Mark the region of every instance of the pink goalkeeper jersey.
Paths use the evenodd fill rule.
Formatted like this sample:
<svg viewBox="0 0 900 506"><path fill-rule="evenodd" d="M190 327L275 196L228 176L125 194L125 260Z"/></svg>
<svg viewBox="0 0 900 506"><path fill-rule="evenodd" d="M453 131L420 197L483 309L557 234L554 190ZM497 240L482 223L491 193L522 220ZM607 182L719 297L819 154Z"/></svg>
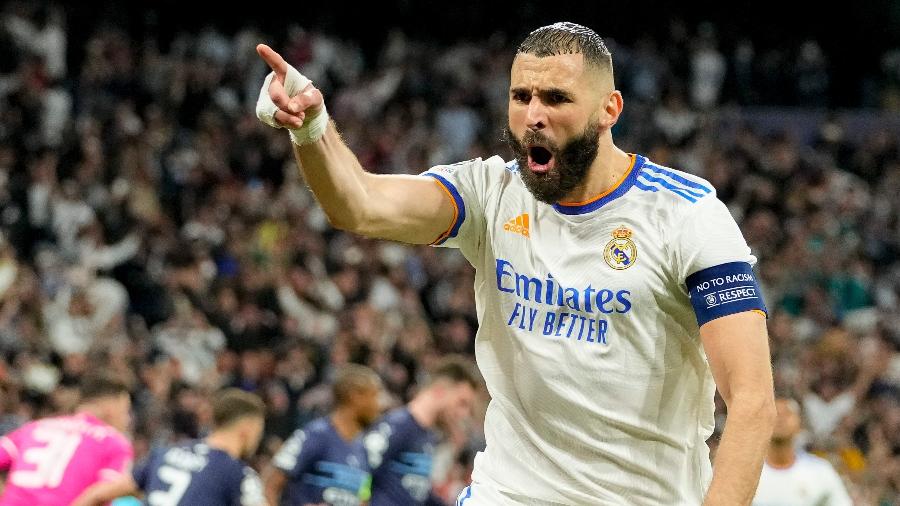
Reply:
<svg viewBox="0 0 900 506"><path fill-rule="evenodd" d="M88 487L96 482L114 479L130 471L133 455L132 445L120 432L91 415L83 413L77 415L42 419L29 423L6 436L0 437L0 471L8 471L6 487L0 499L0 506L45 506L68 505Z"/></svg>

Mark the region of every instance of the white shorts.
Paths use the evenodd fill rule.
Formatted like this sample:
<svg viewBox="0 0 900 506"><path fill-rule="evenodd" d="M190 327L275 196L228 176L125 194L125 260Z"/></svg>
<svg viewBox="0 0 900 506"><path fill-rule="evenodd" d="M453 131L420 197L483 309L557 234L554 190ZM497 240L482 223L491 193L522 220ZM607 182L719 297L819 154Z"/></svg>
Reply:
<svg viewBox="0 0 900 506"><path fill-rule="evenodd" d="M512 504L516 504L511 502L497 490L485 484L473 482L461 491L454 506L487 506Z"/></svg>
<svg viewBox="0 0 900 506"><path fill-rule="evenodd" d="M561 503L555 503L531 499L521 496L515 496L501 492L499 489L487 483L473 481L470 485L463 489L458 496L454 506L557 506Z"/></svg>

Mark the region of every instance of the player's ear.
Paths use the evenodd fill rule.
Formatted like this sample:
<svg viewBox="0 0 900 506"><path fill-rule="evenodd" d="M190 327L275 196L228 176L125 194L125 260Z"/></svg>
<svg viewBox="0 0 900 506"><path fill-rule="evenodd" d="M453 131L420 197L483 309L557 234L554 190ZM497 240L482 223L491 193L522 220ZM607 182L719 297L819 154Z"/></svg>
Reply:
<svg viewBox="0 0 900 506"><path fill-rule="evenodd" d="M602 126L605 128L610 128L617 123L624 107L624 103L622 94L619 90L614 90L607 95L605 100L602 104L601 119Z"/></svg>

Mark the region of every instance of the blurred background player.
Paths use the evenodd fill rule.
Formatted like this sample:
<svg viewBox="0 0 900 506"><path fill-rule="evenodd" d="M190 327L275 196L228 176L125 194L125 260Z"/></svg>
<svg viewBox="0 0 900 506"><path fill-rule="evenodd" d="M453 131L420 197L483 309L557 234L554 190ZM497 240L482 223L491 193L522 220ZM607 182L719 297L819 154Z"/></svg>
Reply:
<svg viewBox="0 0 900 506"><path fill-rule="evenodd" d="M408 505L439 505L444 504L432 491L431 471L434 450L439 438L437 428L448 432L458 428L461 423L471 415L480 379L467 361L459 357L450 356L440 362L420 391L407 405L388 412L363 438L373 478L371 506Z"/></svg>
<svg viewBox="0 0 900 506"><path fill-rule="evenodd" d="M316 419L294 432L277 453L264 474L266 498L273 504L291 505L322 504L341 506L358 505L369 498L371 479L366 462L366 455L358 435L380 415L381 381L375 372L364 366L352 364L345 366L338 374L332 387L334 408L330 415Z"/></svg>
<svg viewBox="0 0 900 506"><path fill-rule="evenodd" d="M802 428L802 418L799 404L791 398L777 398L776 403L777 414L771 441L763 468L757 492L753 501L753 506L849 506L853 504L840 478L830 463L819 457L797 449L796 439Z"/></svg>
<svg viewBox="0 0 900 506"><path fill-rule="evenodd" d="M127 385L111 378L96 377L86 379L81 386L80 402L74 415L45 418L27 424L8 435L0 438L0 471L8 471L6 483L0 502L2 506L68 505L87 488L96 483L116 481L129 472L133 458L132 445L123 434L129 427L131 402Z"/></svg>
<svg viewBox="0 0 900 506"><path fill-rule="evenodd" d="M258 396L231 387L219 393L213 403L213 431L201 441L193 441L155 451L134 471L134 475L112 483L98 485L87 491L74 505L79 506L102 504L117 497L139 490L144 491L146 503L151 506L266 506L261 482L256 472L243 462L256 452L262 435L264 426L265 406Z"/></svg>

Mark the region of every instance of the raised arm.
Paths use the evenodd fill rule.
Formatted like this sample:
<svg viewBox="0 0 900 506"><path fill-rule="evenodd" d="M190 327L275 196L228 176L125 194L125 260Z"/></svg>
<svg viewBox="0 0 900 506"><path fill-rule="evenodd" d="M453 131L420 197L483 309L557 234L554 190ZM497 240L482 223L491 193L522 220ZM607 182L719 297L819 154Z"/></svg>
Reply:
<svg viewBox="0 0 900 506"><path fill-rule="evenodd" d="M332 225L337 228L368 236L416 244L432 243L452 225L456 211L452 198L435 180L419 176L370 174L363 169L357 158L342 140L333 122L328 121L322 93L287 63L279 54L261 43L256 50L274 72L263 88L257 106L257 114L267 125L291 128L295 157L306 180Z"/></svg>

